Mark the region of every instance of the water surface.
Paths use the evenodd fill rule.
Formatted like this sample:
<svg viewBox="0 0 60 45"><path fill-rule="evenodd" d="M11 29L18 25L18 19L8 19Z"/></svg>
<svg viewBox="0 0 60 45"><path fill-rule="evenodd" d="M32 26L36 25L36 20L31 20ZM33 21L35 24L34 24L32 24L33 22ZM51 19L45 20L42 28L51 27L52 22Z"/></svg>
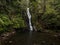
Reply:
<svg viewBox="0 0 60 45"><path fill-rule="evenodd" d="M20 33L17 33L14 37L9 40L10 41L12 41L12 43L8 43L5 45L60 45L60 38L59 37L55 37L52 35L48 33L40 32L24 32Z"/></svg>

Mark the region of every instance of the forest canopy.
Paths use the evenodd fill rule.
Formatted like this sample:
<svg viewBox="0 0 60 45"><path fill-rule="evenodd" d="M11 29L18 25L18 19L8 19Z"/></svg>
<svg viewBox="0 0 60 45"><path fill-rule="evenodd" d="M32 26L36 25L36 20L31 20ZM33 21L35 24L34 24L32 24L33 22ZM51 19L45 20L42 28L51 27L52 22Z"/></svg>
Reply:
<svg viewBox="0 0 60 45"><path fill-rule="evenodd" d="M26 21L27 19L26 8L30 7L28 8L30 8L30 12L32 16L32 25L36 27L37 30L46 29L59 29L60 25L60 0L29 0L29 3L26 1L28 0L0 0L0 31L11 30L17 28L24 28L29 27L27 25L29 24L25 23L28 21ZM27 6L27 2L28 4Z"/></svg>

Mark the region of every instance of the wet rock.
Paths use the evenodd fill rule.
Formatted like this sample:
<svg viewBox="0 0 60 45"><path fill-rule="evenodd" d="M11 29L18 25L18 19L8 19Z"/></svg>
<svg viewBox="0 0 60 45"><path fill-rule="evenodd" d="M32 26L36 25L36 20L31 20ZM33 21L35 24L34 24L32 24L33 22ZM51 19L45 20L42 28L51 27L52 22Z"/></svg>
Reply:
<svg viewBox="0 0 60 45"><path fill-rule="evenodd" d="M46 43L46 41L42 41L42 43Z"/></svg>
<svg viewBox="0 0 60 45"><path fill-rule="evenodd" d="M12 43L12 41L9 41L9 43Z"/></svg>
<svg viewBox="0 0 60 45"><path fill-rule="evenodd" d="M2 45L1 42L1 37L0 40L0 45Z"/></svg>
<svg viewBox="0 0 60 45"><path fill-rule="evenodd" d="M40 45L35 43L34 43L33 45Z"/></svg>
<svg viewBox="0 0 60 45"><path fill-rule="evenodd" d="M10 38L15 35L16 32L14 31L10 31L12 32L6 32L2 34L1 33L1 38L0 36L2 44L4 44L8 42L8 43L12 43L12 41L9 41Z"/></svg>
<svg viewBox="0 0 60 45"><path fill-rule="evenodd" d="M54 37L58 37L58 35L54 35Z"/></svg>
<svg viewBox="0 0 60 45"><path fill-rule="evenodd" d="M9 38L5 37L0 38L3 40L7 40Z"/></svg>
<svg viewBox="0 0 60 45"><path fill-rule="evenodd" d="M60 36L60 34L57 35Z"/></svg>
<svg viewBox="0 0 60 45"><path fill-rule="evenodd" d="M7 32L2 34L1 37L6 37L14 35L16 32L14 31L12 32Z"/></svg>
<svg viewBox="0 0 60 45"><path fill-rule="evenodd" d="M15 34L15 32L12 32L12 34Z"/></svg>

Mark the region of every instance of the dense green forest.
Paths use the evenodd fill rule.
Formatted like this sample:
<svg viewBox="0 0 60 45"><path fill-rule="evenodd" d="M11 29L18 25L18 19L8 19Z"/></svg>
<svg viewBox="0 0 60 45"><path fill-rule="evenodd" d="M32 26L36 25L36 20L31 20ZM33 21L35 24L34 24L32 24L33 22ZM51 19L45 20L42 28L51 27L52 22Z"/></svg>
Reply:
<svg viewBox="0 0 60 45"><path fill-rule="evenodd" d="M60 45L60 0L0 0L0 45Z"/></svg>
<svg viewBox="0 0 60 45"><path fill-rule="evenodd" d="M28 23L27 25L28 20L27 22L28 17L27 19L26 8L29 7L30 8L30 12L32 16L32 23L33 27L34 27L38 30L42 30L46 29L53 30L59 30L60 28L60 0L29 0L29 4L27 6L28 1L27 3L27 0L0 0L0 31L8 31L20 28L28 28Z"/></svg>

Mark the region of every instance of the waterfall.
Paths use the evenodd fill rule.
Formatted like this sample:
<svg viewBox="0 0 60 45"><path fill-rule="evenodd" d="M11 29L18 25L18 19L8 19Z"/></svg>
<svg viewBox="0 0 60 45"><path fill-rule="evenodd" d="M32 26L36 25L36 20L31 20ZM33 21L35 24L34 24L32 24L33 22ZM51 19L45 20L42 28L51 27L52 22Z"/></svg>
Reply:
<svg viewBox="0 0 60 45"><path fill-rule="evenodd" d="M31 21L31 15L29 9L30 5L29 7L29 0L25 0L27 1L27 8L26 6L27 10L27 14L29 21L29 26L30 30L27 42L27 45L31 45L32 35L33 27Z"/></svg>
<svg viewBox="0 0 60 45"><path fill-rule="evenodd" d="M33 29L31 21L31 15L29 11L29 8L27 8L27 13L29 21L29 25L31 32Z"/></svg>

